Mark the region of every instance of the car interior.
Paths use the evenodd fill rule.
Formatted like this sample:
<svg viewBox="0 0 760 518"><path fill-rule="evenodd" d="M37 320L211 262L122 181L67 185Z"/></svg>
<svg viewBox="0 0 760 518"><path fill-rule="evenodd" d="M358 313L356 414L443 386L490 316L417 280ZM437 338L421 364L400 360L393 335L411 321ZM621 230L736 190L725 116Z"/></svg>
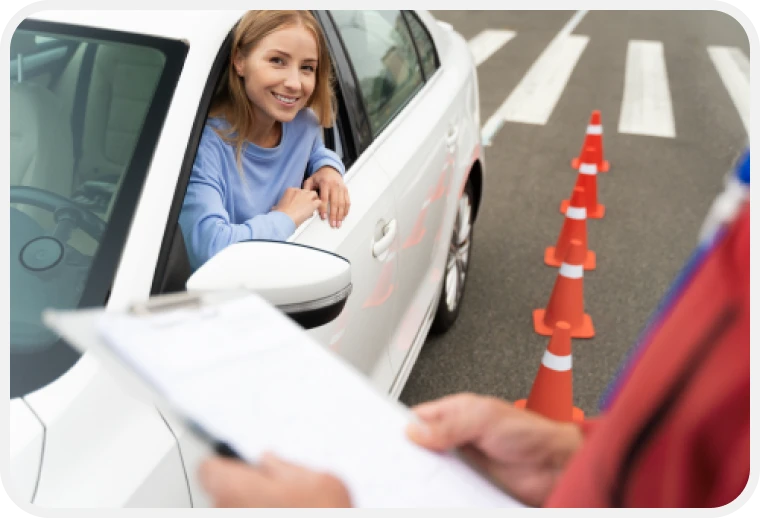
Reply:
<svg viewBox="0 0 760 518"><path fill-rule="evenodd" d="M156 49L118 42L98 42L17 29L13 36L10 48L11 58L10 87L11 283L12 346L25 348L44 347L54 338L41 324L39 315L44 307L72 308L78 305L94 256L112 213L116 196L130 161L163 66L164 55Z"/></svg>

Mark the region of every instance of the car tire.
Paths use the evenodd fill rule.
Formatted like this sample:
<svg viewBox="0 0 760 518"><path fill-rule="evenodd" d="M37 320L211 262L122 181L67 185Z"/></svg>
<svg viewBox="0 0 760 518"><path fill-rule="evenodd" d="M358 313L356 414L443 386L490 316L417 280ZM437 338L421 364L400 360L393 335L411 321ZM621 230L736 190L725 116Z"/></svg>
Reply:
<svg viewBox="0 0 760 518"><path fill-rule="evenodd" d="M444 333L449 330L458 317L462 302L467 279L472 248L474 207L474 190L471 182L468 182L458 202L457 212L443 275L441 292L435 317L431 326L430 333L435 335Z"/></svg>

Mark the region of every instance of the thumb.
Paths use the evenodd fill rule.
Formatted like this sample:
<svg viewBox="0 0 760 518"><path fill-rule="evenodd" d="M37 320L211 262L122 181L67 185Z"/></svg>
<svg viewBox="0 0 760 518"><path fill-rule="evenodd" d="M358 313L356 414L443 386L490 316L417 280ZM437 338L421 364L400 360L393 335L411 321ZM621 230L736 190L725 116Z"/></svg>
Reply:
<svg viewBox="0 0 760 518"><path fill-rule="evenodd" d="M407 435L414 442L422 446L435 451L444 451L478 441L488 432L501 415L499 403L496 399L470 394L458 394L420 405L413 409L420 421L411 423L407 428Z"/></svg>
<svg viewBox="0 0 760 518"><path fill-rule="evenodd" d="M199 480L205 491L216 501L224 502L245 493L251 485L255 485L262 477L251 467L240 461L218 457L214 457L204 461L199 468Z"/></svg>
<svg viewBox="0 0 760 518"><path fill-rule="evenodd" d="M303 185L303 189L306 190L312 190L314 189L314 185L315 183L313 177L308 177L305 181Z"/></svg>

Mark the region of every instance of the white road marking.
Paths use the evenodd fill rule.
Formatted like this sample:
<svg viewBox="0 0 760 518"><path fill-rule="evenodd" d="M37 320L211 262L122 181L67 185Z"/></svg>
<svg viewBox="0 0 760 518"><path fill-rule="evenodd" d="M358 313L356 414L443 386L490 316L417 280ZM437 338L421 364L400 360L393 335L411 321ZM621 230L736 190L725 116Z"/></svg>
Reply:
<svg viewBox="0 0 760 518"><path fill-rule="evenodd" d="M588 11L582 10L576 12L548 45L520 82L505 101L488 120L481 131L482 144L488 147L506 120L534 124L545 124L552 112L574 68L588 41L587 36L570 35Z"/></svg>
<svg viewBox="0 0 760 518"><path fill-rule="evenodd" d="M469 41L468 45L475 59L476 65L478 66L488 59L498 50L512 39L513 39L516 33L512 31L504 30L494 30L488 29L483 31Z"/></svg>
<svg viewBox="0 0 760 518"><path fill-rule="evenodd" d="M618 131L622 133L671 138L675 138L676 132L662 42L656 41L630 40L628 45L624 89Z"/></svg>
<svg viewBox="0 0 760 518"><path fill-rule="evenodd" d="M724 84L740 116L748 136L750 131L750 83L749 60L740 49L735 47L708 46L708 53Z"/></svg>

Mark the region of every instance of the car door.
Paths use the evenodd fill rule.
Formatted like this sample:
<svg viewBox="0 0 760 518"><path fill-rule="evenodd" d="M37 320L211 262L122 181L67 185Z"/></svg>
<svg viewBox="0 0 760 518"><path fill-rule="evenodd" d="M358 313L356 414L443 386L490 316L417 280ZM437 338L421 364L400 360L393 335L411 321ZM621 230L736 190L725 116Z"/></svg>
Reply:
<svg viewBox="0 0 760 518"><path fill-rule="evenodd" d="M457 125L456 110L451 106L453 97L445 78L438 72L434 48L420 46L413 35L419 40L426 30L414 13L398 11L331 11L332 16L354 67L374 139L371 149L378 164L390 176L396 201L399 238L398 258L399 268L395 323L389 348L392 368L397 371L401 368L418 335L422 325L434 305L443 270L441 250L449 244L448 235L442 235L445 211L456 153Z"/></svg>
<svg viewBox="0 0 760 518"><path fill-rule="evenodd" d="M363 140L368 135L366 116L358 93L354 75L339 38L327 15L318 12L330 47L336 79L336 97L338 101L338 116L335 127L326 131L327 145L335 149L346 165L345 182L349 191L351 203L350 212L340 229L334 229L318 218L314 218L302 226L291 239L296 242L336 253L350 260L353 289L344 309L335 321L308 332L314 337L367 375L378 390L387 391L395 378L388 352L399 286L398 271L399 227L391 181L370 151L360 152Z"/></svg>

